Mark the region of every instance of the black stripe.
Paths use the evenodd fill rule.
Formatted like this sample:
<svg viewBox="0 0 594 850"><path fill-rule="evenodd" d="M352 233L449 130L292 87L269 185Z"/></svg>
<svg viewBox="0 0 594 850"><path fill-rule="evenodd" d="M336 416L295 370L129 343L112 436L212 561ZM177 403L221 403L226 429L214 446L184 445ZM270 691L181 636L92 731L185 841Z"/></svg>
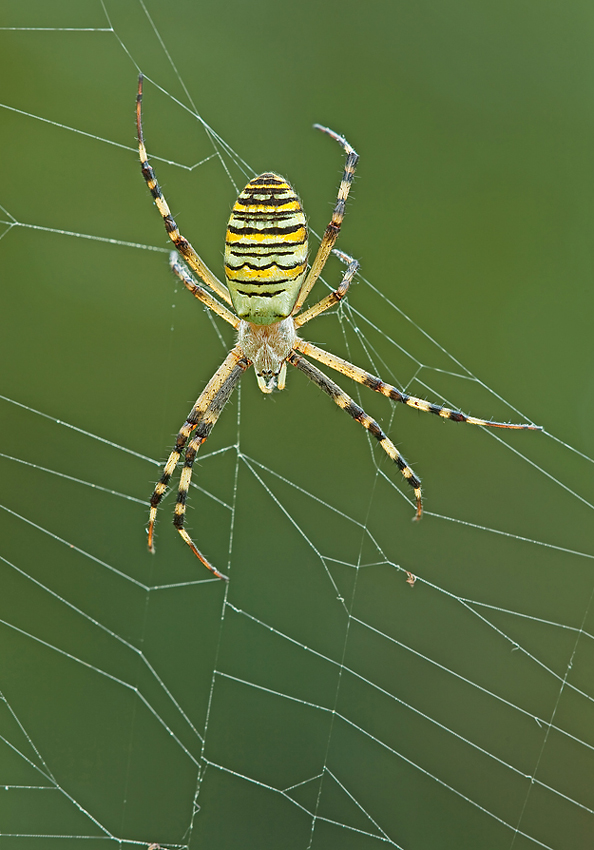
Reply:
<svg viewBox="0 0 594 850"><path fill-rule="evenodd" d="M266 297L270 297L270 295L280 294L287 291L288 288L285 284L291 285L295 280L294 276L287 275L277 279L266 281L255 281L252 279L244 279L230 280L231 286L242 285L247 287L251 290L254 287L256 291L252 294L259 295L262 289L274 289L275 291L268 294ZM247 294L245 291L243 294Z"/></svg>
<svg viewBox="0 0 594 850"><path fill-rule="evenodd" d="M257 257L278 256L282 254L275 248L274 250L257 253L255 249L268 246L262 246L260 242L255 243L247 240L243 240L238 242L226 242L227 249L230 247L238 247L246 250L240 255L247 256ZM294 243L283 243L284 249L292 249L287 251L282 255L288 255L296 253L292 246L299 247L307 243L304 239Z"/></svg>
<svg viewBox="0 0 594 850"><path fill-rule="evenodd" d="M284 249L296 247L307 243L307 239L303 239L301 240L288 242L266 242L264 246L259 243L237 241L231 242L226 241L226 245L235 248L246 248L245 254L253 255L253 250L249 250L258 247L265 247L267 250L258 256L266 256L270 253L276 253L276 248L282 248ZM289 253L293 253L292 249Z"/></svg>
<svg viewBox="0 0 594 850"><path fill-rule="evenodd" d="M299 199L291 188L286 186L282 187L276 187L267 185L253 186L252 184L248 184L242 191L238 197L238 199L242 198L245 195L263 194L271 196L276 196L287 195L292 196L295 200L299 201Z"/></svg>
<svg viewBox="0 0 594 850"><path fill-rule="evenodd" d="M270 183L277 185L281 185L286 184L286 181L282 180L272 173L265 173L254 179L248 182L248 186L261 185L265 184Z"/></svg>
<svg viewBox="0 0 594 850"><path fill-rule="evenodd" d="M375 391L380 392L387 390L390 399L405 403L409 400L410 396L400 392L394 387L387 384L380 379L371 375L367 375L362 382L363 385Z"/></svg>
<svg viewBox="0 0 594 850"><path fill-rule="evenodd" d="M232 271L236 271L243 268L247 268L253 270L264 270L269 269L275 266L280 270L287 271L294 269L304 264L300 261L298 261L288 265L282 265L274 261L263 265L257 265L246 261L236 266L233 266L226 262L224 266Z"/></svg>
<svg viewBox="0 0 594 850"><path fill-rule="evenodd" d="M276 227L254 228L249 227L241 228L237 228L230 224L228 227L228 232L238 235L261 235L265 234L278 235L283 235L298 232L300 229L304 229L304 224L298 224L283 228L284 227Z"/></svg>
<svg viewBox="0 0 594 850"><path fill-rule="evenodd" d="M253 211L249 212L233 212L230 220L237 220L242 222L259 221L280 222L289 220L300 214L299 211L289 211L285 212L279 211L274 212ZM304 225L305 227L305 219L303 216Z"/></svg>
<svg viewBox="0 0 594 850"><path fill-rule="evenodd" d="M185 256L187 251L191 248L187 240L183 237L179 235L179 238L175 240L174 244L175 244L179 251Z"/></svg>
<svg viewBox="0 0 594 850"><path fill-rule="evenodd" d="M374 419L369 425L367 429L371 434L379 440L383 440L386 436L378 424Z"/></svg>
<svg viewBox="0 0 594 850"><path fill-rule="evenodd" d="M262 205L267 206L278 207L290 204L298 203L298 199L294 196L286 198L282 197L268 197L270 196L259 198L244 198L242 194L237 200L236 204L247 207ZM299 204L299 210L293 210L293 212L297 212L301 210L301 206Z"/></svg>
<svg viewBox="0 0 594 850"><path fill-rule="evenodd" d="M266 257L275 256L281 257L282 256L291 256L296 252L292 250L278 251L277 250L254 253L253 248L250 250L243 251L231 250L228 252L230 255L239 257L244 256L252 257L257 256L262 258ZM286 243L280 243L285 247L286 247ZM241 243L233 243L233 245L237 245Z"/></svg>
<svg viewBox="0 0 594 850"><path fill-rule="evenodd" d="M260 297L271 298L276 296L281 295L287 291L286 289L282 289L274 292L249 292L238 290L237 291L240 295L251 298L252 297ZM243 281L243 283L247 283L247 281Z"/></svg>
<svg viewBox="0 0 594 850"><path fill-rule="evenodd" d="M465 422L468 417L464 414L458 411L451 411L447 416L442 418L447 418L453 421L461 422ZM439 416L444 409L444 407L433 404L429 405L429 412Z"/></svg>
<svg viewBox="0 0 594 850"><path fill-rule="evenodd" d="M371 375L366 375L363 381L363 385L375 391L380 391L380 388L384 385L381 380Z"/></svg>

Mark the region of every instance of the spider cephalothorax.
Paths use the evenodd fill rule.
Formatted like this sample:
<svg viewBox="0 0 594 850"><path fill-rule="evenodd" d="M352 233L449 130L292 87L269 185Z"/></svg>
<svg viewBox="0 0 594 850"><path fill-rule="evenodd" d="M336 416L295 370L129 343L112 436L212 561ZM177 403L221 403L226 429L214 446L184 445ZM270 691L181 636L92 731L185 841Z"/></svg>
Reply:
<svg viewBox="0 0 594 850"><path fill-rule="evenodd" d="M271 393L276 389L281 390L285 388L286 370L287 359L295 345L297 338L294 320L290 317L269 324L256 324L252 322L241 320L238 329L238 342L245 355L253 364L256 374L259 388L265 393Z"/></svg>
<svg viewBox="0 0 594 850"><path fill-rule="evenodd" d="M202 555L184 528L185 508L196 453L209 435L242 374L253 364L261 392L268 393L285 388L287 362L298 369L373 435L413 489L416 503L416 520L422 515L421 484L394 444L377 423L336 384L302 355L307 355L359 383L398 402L451 420L502 428L541 430L537 425L486 421L410 396L344 360L298 337L299 328L343 299L360 264L334 247L344 216L345 206L359 156L345 139L323 125L313 125L334 139L346 153L346 162L333 213L308 273L307 268L307 226L301 203L291 186L279 175L267 172L249 181L233 207L226 234L224 262L227 286L220 282L178 230L147 157L142 130L141 109L143 78L140 74L136 106L139 151L143 175L163 219L168 235L187 264L224 304L199 284L179 261L175 251L169 260L172 270L194 296L238 331L237 342L195 403L182 428L151 498L148 533L149 548L153 551L154 525L159 504L184 450L185 454L174 514L174 525L196 556L217 578L226 578ZM346 266L339 287L303 312L302 308L332 251Z"/></svg>

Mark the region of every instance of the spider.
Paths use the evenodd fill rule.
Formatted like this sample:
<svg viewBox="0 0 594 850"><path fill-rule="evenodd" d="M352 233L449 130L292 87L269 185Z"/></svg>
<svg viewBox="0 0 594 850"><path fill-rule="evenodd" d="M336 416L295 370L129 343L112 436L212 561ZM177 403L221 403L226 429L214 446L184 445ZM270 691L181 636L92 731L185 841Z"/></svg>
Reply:
<svg viewBox="0 0 594 850"><path fill-rule="evenodd" d="M287 363L301 371L347 413L371 433L413 489L416 502L415 520L422 515L421 483L394 444L376 423L353 399L303 355L312 359L393 400L446 419L483 426L527 430L542 430L541 426L486 421L406 394L355 365L298 337L299 328L344 299L360 263L335 247L359 156L345 138L317 123L314 127L329 136L343 148L346 160L332 216L308 273L307 224L301 204L291 185L276 173L266 172L248 182L233 207L227 228L224 257L226 286L218 280L179 231L147 157L142 128L143 74L139 75L136 111L139 153L142 173L176 250L170 254L170 268L192 294L237 331L237 342L194 404L179 434L150 500L148 547L154 553L154 528L158 506L185 449L173 523L196 557L218 578L227 579L200 552L184 527L186 501L196 454L210 434L242 374L253 364L259 389L266 394L285 389ZM338 287L308 309L301 311L331 252L346 266ZM176 252L220 300L199 284L181 263Z"/></svg>

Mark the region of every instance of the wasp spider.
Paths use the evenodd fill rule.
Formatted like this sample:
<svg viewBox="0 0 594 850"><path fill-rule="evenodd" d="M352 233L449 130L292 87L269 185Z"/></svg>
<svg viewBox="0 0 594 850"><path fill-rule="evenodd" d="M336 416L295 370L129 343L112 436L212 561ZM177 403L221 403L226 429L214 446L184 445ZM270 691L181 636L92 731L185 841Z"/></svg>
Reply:
<svg viewBox="0 0 594 850"><path fill-rule="evenodd" d="M194 554L217 578L226 578L201 554L184 527L185 508L195 457L201 445L205 442L242 374L253 364L259 389L266 394L285 387L287 362L301 371L339 406L373 435L413 489L416 505L415 520L422 515L421 482L377 422L335 383L302 355L309 357L392 400L453 421L500 428L541 430L538 426L487 421L412 397L352 364L298 337L298 329L343 299L359 266L358 261L334 248L359 156L346 140L328 128L315 124L315 128L335 139L347 156L334 211L308 273L307 226L301 203L289 183L275 173L264 173L248 182L233 207L226 233L224 260L226 286L217 279L179 231L147 157L142 128L141 110L143 78L140 74L136 106L138 141L142 173L163 220L167 233L186 263L220 300L200 285L180 262L175 250L170 256L171 269L194 296L237 330L237 342L198 398L179 433L151 498L148 531L148 546L152 552L157 509L185 448L185 453L174 514L174 525ZM332 252L347 266L338 288L304 311L303 306Z"/></svg>

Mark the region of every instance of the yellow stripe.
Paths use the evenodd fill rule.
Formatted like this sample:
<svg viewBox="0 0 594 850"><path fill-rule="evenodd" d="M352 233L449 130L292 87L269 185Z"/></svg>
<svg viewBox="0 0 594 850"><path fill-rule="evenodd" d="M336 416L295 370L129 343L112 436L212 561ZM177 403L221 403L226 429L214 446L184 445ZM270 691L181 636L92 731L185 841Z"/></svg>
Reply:
<svg viewBox="0 0 594 850"><path fill-rule="evenodd" d="M191 479L192 471L191 467L184 467L180 477L179 490L187 492L189 488Z"/></svg>
<svg viewBox="0 0 594 850"><path fill-rule="evenodd" d="M233 207L233 212L268 212L272 214L277 212L298 211L302 210L299 202L295 200L284 203L280 205L273 205L264 203L247 201L245 203L240 198Z"/></svg>
<svg viewBox="0 0 594 850"><path fill-rule="evenodd" d="M306 263L289 270L280 269L276 266L266 269L251 269L243 267L236 269L226 266L226 275L229 280L239 279L243 280L264 281L273 282L275 277L281 276L283 280L297 277L302 274L306 267Z"/></svg>
<svg viewBox="0 0 594 850"><path fill-rule="evenodd" d="M400 457L400 454L396 448L393 444L388 438L384 438L379 441L382 446L388 455L394 460ZM404 475L404 469L400 471L402 471Z"/></svg>

